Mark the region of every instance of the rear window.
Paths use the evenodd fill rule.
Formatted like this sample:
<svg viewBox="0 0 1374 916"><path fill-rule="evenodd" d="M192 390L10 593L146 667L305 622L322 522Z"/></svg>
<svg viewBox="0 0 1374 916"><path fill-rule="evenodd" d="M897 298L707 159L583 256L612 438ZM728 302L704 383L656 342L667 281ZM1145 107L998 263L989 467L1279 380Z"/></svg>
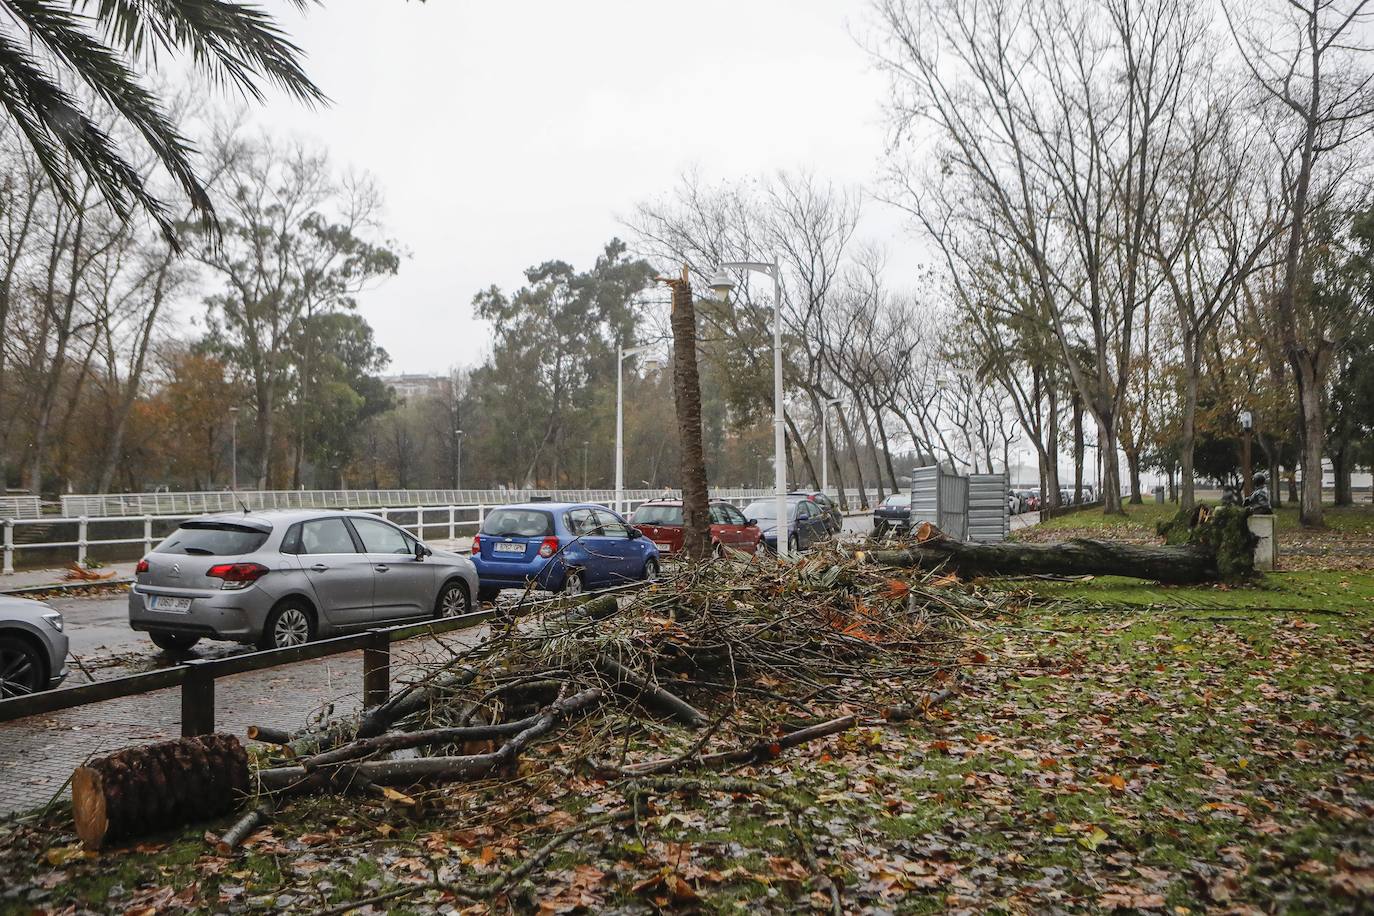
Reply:
<svg viewBox="0 0 1374 916"><path fill-rule="evenodd" d="M884 503L885 506L895 508L908 507L910 504L910 496L905 494L895 494L888 496Z"/></svg>
<svg viewBox="0 0 1374 916"><path fill-rule="evenodd" d="M681 526L684 524L682 507L659 505L644 505L636 509L633 515L633 524L640 525Z"/></svg>
<svg viewBox="0 0 1374 916"><path fill-rule="evenodd" d="M183 526L158 545L154 552L170 554L206 556L234 556L250 553L259 549L267 540L268 532L229 524L211 524L199 523L194 526Z"/></svg>
<svg viewBox="0 0 1374 916"><path fill-rule="evenodd" d="M546 537L555 535L552 513L530 509L511 509L503 508L494 511L486 517L481 530L482 534L494 536L519 537Z"/></svg>

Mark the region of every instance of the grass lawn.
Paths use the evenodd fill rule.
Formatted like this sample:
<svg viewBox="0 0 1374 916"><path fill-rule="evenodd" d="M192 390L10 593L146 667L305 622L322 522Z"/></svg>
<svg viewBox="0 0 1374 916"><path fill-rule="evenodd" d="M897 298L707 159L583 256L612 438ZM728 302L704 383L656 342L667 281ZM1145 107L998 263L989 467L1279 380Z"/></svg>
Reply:
<svg viewBox="0 0 1374 916"><path fill-rule="evenodd" d="M1023 531L1070 531L1079 532L1091 530L1140 532L1153 536L1158 521L1170 518L1179 510L1173 502L1160 505L1151 502L1140 505L1125 505L1126 515L1107 515L1098 509L1089 509L1053 518ZM1326 506L1325 515L1327 527L1333 532L1348 533L1360 535L1374 535L1374 505L1360 505L1351 507ZM1277 528L1280 535L1302 531L1296 506L1284 505L1277 510Z"/></svg>

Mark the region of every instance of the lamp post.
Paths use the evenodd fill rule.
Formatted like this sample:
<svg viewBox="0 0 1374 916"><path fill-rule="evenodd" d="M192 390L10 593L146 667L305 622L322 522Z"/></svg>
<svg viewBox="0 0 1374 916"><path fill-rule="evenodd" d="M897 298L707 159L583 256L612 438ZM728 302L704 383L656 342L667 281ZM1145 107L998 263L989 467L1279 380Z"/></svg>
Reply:
<svg viewBox="0 0 1374 916"><path fill-rule="evenodd" d="M652 348L648 344L629 348L619 347L617 363L616 435L615 456L615 506L617 512L624 514L624 475L623 410L623 363L626 358L647 352ZM648 360L645 367L651 370L657 367L657 360Z"/></svg>
<svg viewBox="0 0 1374 916"><path fill-rule="evenodd" d="M1253 428L1253 413L1248 410L1242 410L1239 415L1239 420L1243 431L1242 450L1242 497L1249 498L1252 494L1253 487L1252 480L1252 469L1251 440Z"/></svg>
<svg viewBox="0 0 1374 916"><path fill-rule="evenodd" d="M589 489L588 478L588 454L589 440L583 440L583 490L586 491Z"/></svg>
<svg viewBox="0 0 1374 916"><path fill-rule="evenodd" d="M230 406L229 411L231 415L231 490L237 490L237 419L239 411L239 406Z"/></svg>
<svg viewBox="0 0 1374 916"><path fill-rule="evenodd" d="M822 492L828 493L828 414L831 407L838 407L843 401L839 398L831 398L822 403Z"/></svg>
<svg viewBox="0 0 1374 916"><path fill-rule="evenodd" d="M754 271L773 278L774 290L774 467L778 555L785 558L789 552L787 503L785 435L781 309L782 288L780 267L776 260L770 263L746 261L727 262L720 265L711 281L711 289L726 296L736 285L728 270Z"/></svg>

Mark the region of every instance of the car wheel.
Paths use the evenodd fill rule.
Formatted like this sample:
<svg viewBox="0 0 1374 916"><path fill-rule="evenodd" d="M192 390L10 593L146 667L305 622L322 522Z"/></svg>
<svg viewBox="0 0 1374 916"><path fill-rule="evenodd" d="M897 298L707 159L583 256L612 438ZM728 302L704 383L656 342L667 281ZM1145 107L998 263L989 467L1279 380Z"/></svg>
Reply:
<svg viewBox="0 0 1374 916"><path fill-rule="evenodd" d="M183 656L200 641L200 637L192 635L176 634L163 631L149 631L149 637L156 646L172 656Z"/></svg>
<svg viewBox="0 0 1374 916"><path fill-rule="evenodd" d="M260 648L267 649L284 648L303 644L313 639L315 629L313 616L309 609L302 604L291 602L278 607L269 616L259 643Z"/></svg>
<svg viewBox="0 0 1374 916"><path fill-rule="evenodd" d="M460 580L454 580L445 584L437 597L435 616L440 618L460 616L468 613L472 610L470 597L466 584Z"/></svg>
<svg viewBox="0 0 1374 916"><path fill-rule="evenodd" d="M660 574L660 565L656 558L650 557L646 562L641 578L645 581L654 581L658 579Z"/></svg>
<svg viewBox="0 0 1374 916"><path fill-rule="evenodd" d="M34 693L44 688L47 680L46 662L39 650L26 640L18 637L0 636L0 698L18 697Z"/></svg>
<svg viewBox="0 0 1374 916"><path fill-rule="evenodd" d="M765 554L768 550L767 541L762 537L760 537L755 545L754 552L756 555L761 554Z"/></svg>
<svg viewBox="0 0 1374 916"><path fill-rule="evenodd" d="M564 585L562 590L564 594L574 596L583 594L585 591L585 587L581 571L577 570L570 570L566 576Z"/></svg>
<svg viewBox="0 0 1374 916"><path fill-rule="evenodd" d="M794 535L789 538L789 552L794 553L800 553L801 551L800 539L798 535Z"/></svg>

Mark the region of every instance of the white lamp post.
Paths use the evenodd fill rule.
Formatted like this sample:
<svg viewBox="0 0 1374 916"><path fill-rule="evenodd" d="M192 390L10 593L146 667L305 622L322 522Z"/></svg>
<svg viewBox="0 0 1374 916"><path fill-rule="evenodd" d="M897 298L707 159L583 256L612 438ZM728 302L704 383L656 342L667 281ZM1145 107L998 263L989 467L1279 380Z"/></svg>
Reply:
<svg viewBox="0 0 1374 916"><path fill-rule="evenodd" d="M778 263L741 261L721 263L710 283L712 290L726 296L736 285L728 270L745 270L758 272L773 277L774 287L774 447L777 549L779 556L786 557L789 552L789 530L787 510L786 463L784 413L781 311L781 275Z"/></svg>
<svg viewBox="0 0 1374 916"><path fill-rule="evenodd" d="M624 477L623 460L624 456L623 433L623 363L626 358L649 351L651 348L648 344L629 348L618 347L617 374L616 437L615 503L617 512L624 514Z"/></svg>
<svg viewBox="0 0 1374 916"><path fill-rule="evenodd" d="M823 404L822 423L822 492L828 493L828 414L831 407L837 407L843 402L839 397L826 400Z"/></svg>

